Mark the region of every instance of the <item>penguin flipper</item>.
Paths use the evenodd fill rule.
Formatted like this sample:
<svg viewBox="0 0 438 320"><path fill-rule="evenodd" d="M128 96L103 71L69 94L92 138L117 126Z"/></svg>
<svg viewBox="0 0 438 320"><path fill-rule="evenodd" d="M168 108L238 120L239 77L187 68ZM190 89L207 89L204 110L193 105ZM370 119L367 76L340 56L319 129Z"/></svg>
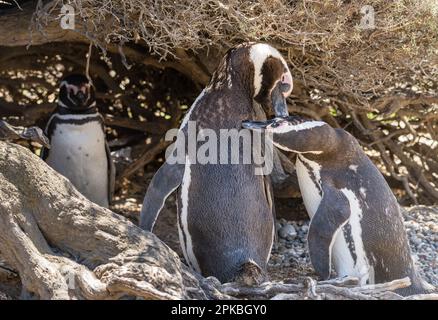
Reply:
<svg viewBox="0 0 438 320"><path fill-rule="evenodd" d="M345 195L339 190L330 186L325 186L323 189L323 197L316 212L311 221L308 236L308 242L310 259L317 273L321 278L326 279L330 278L331 266L331 253L332 245L337 234L348 221L351 215L350 204Z"/></svg>
<svg viewBox="0 0 438 320"><path fill-rule="evenodd" d="M115 190L115 188L116 168L111 156L111 152L107 141L105 141L105 146L107 159L108 167L108 202L110 206L112 203L113 198Z"/></svg>
<svg viewBox="0 0 438 320"><path fill-rule="evenodd" d="M49 142L51 142L51 137L55 127L58 120L58 118L56 113L55 113L50 116L50 117L46 124L44 131L45 136L47 137ZM47 148L43 146L41 149L40 156L43 161L46 161L49 155L50 149Z"/></svg>
<svg viewBox="0 0 438 320"><path fill-rule="evenodd" d="M150 183L145 196L140 216L140 227L147 231L152 231L155 222L168 196L181 185L185 168L185 164L168 164L166 161L155 174Z"/></svg>
<svg viewBox="0 0 438 320"><path fill-rule="evenodd" d="M45 161L47 159L49 155L49 151L51 150L47 149L49 148L43 147L42 146L40 154L40 158Z"/></svg>

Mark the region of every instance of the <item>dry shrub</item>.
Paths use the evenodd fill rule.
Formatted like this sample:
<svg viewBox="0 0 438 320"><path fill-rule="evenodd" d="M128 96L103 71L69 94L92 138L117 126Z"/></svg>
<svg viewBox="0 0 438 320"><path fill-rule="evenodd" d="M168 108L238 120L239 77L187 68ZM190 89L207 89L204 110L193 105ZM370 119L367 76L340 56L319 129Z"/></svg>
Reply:
<svg viewBox="0 0 438 320"><path fill-rule="evenodd" d="M175 50L182 49L196 51L213 48L223 51L243 41L265 41L273 44L287 55L295 76L305 81L306 85L317 84L330 90L335 86L339 91L357 94L358 102L367 106L367 98L385 91L393 85L412 75L413 69L417 66L427 71L436 70L438 60L438 4L434 0L386 1L279 1L273 0L251 1L213 1L193 0L171 1L144 1L139 0L113 1L75 0L71 1L55 1L58 6L68 2L76 9L78 30L103 48L109 43L144 43L150 51L162 59L175 57ZM375 12L375 29L367 30L360 27L362 15L359 10L366 5L371 5ZM60 16L51 3L49 12L43 7L37 12L36 19L40 23Z"/></svg>

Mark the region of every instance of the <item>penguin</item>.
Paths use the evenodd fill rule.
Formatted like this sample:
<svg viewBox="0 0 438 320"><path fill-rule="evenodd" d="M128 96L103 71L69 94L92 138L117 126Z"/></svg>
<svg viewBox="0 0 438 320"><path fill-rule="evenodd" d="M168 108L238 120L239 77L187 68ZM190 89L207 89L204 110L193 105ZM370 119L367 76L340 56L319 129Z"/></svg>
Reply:
<svg viewBox="0 0 438 320"><path fill-rule="evenodd" d="M268 176L255 175L255 164L242 164L243 151L240 147L239 164L230 164L230 153L225 164L195 163L186 152L184 163L170 164L167 160L155 174L148 187L141 210L140 225L143 229L151 231L165 200L172 192L177 191L177 205L179 237L184 257L190 267L205 276L213 276L222 282L238 281L248 284L261 283L265 278L265 272L274 237L274 211L271 184ZM208 128L218 133L223 129L240 129L242 120L260 113L274 113L279 116L288 116L286 97L292 92L292 76L284 59L278 51L270 45L259 43L245 43L227 51L208 84L197 98L185 116L178 131L187 137L189 122L194 122L198 128Z"/></svg>
<svg viewBox="0 0 438 320"><path fill-rule="evenodd" d="M44 148L41 154L42 159L55 170L69 179L74 186L88 199L103 207L109 207L114 190L115 172L115 167L112 161L105 135L103 118L97 110L93 87L87 77L81 74L72 74L67 76L61 81L57 106L46 125L45 132L50 141L51 149Z"/></svg>
<svg viewBox="0 0 438 320"><path fill-rule="evenodd" d="M422 280L415 269L399 205L389 186L380 172L364 152L355 138L343 129L335 129L322 121L308 120L299 116L291 116L284 118L277 117L267 121L246 121L242 123L243 128L254 130L263 130L280 150L297 153L296 168L299 185L306 209L311 219L308 236L308 245L311 262L319 276L324 279L329 278L333 264L338 277L351 276L359 278L361 285L387 282L406 277L410 278L411 286L397 290L402 296L432 292L433 287Z"/></svg>

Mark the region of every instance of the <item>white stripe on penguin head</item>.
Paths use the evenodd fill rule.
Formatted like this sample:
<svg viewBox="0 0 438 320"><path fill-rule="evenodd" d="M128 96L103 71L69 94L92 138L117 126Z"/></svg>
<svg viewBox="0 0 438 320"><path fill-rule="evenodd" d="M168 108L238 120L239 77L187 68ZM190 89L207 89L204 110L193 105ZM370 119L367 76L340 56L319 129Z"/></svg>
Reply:
<svg viewBox="0 0 438 320"><path fill-rule="evenodd" d="M268 57L273 57L279 59L283 64L288 71L289 71L288 67L284 59L278 50L267 44L259 43L251 46L250 51L250 59L254 66L254 97L258 94L261 88L262 80L262 73L261 73L263 65L265 61Z"/></svg>

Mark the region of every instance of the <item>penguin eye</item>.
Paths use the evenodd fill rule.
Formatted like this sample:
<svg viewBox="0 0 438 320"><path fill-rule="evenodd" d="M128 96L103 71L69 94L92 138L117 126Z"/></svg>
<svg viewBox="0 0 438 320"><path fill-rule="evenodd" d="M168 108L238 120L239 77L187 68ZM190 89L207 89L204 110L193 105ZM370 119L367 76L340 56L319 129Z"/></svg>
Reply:
<svg viewBox="0 0 438 320"><path fill-rule="evenodd" d="M291 77L289 73L283 73L281 77L280 84L280 91L283 93L290 93L290 92L292 88L292 81Z"/></svg>

